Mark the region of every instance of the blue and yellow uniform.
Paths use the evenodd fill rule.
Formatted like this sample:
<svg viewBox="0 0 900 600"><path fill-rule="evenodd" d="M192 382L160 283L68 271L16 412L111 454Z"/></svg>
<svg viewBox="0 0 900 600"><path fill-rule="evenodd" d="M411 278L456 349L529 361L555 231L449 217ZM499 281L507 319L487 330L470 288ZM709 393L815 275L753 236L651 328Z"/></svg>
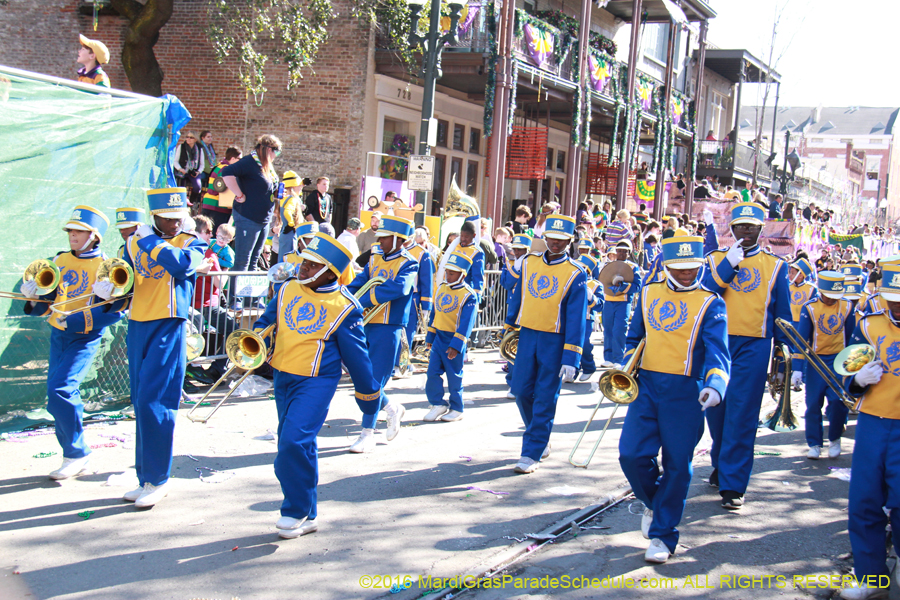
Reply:
<svg viewBox="0 0 900 600"><path fill-rule="evenodd" d="M274 390L278 419L278 451L274 467L284 495L281 511L283 517L314 520L317 516L318 459L316 437L324 423L341 375L341 362L345 364L353 380L357 402L364 413L375 415L381 388L373 376L362 323L362 307L350 292L335 281L313 289L294 278L284 283L254 326L257 331L275 323L274 344L269 360L274 372ZM324 265L338 277L347 267L352 257L343 245L324 233L317 233L300 254L300 258Z"/></svg>
<svg viewBox="0 0 900 600"><path fill-rule="evenodd" d="M855 576L859 580L868 577L884 576L883 581L889 581L885 545L886 539L885 528L889 520L882 507L888 507L893 531L900 531L900 488L896 484L900 475L900 404L897 400L897 391L900 387L900 321L896 320L888 309L863 316L858 322L850 342L868 344L875 348L876 360L880 362L882 373L877 383L861 387L853 376L844 379L845 388L854 397L861 399L857 406L858 411L848 504L848 529L853 555ZM900 265L883 265L881 287L877 290L883 301L900 302ZM900 536L893 535L894 549L900 553Z"/></svg>
<svg viewBox="0 0 900 600"><path fill-rule="evenodd" d="M136 228L144 223L145 212L142 208L124 207L116 209L116 216L115 227L120 231L127 229ZM122 244L117 253L117 258L124 259L125 249L125 244Z"/></svg>
<svg viewBox="0 0 900 600"><path fill-rule="evenodd" d="M638 265L630 261L624 262L632 271L633 282L624 282L614 285L604 286L604 302L602 308L602 320L604 331L604 363L622 364L629 321L632 313L632 302L635 295L639 294L642 287L640 271ZM631 249L630 242L622 241L617 247Z"/></svg>
<svg viewBox="0 0 900 600"><path fill-rule="evenodd" d="M475 239L469 246L464 246L460 243L453 251L457 251L465 254L468 258L472 260L472 266L466 276L466 282L475 292L480 303L484 291L485 263L484 252L480 245L480 236L477 234ZM464 219L468 222L473 223L476 232L480 232L481 222L480 217L476 216L471 216Z"/></svg>
<svg viewBox="0 0 900 600"><path fill-rule="evenodd" d="M56 437L61 447L64 459L77 459L86 457L91 451L84 438L82 421L83 407L79 387L91 366L106 328L121 320L128 300L102 306L87 308L97 300L95 296L87 298L59 305L61 310L66 312L85 309L65 317L51 310L49 303L25 303L24 312L33 316L49 316L48 322L51 327L49 360L47 382L47 410L54 417ZM63 227L64 231L72 229L93 233L85 250L60 253L52 260L60 270L60 282L56 290L40 298L62 303L69 299L90 295L96 280L97 269L106 258L98 247L109 225L107 217L90 206L76 206L71 217Z"/></svg>
<svg viewBox="0 0 900 600"><path fill-rule="evenodd" d="M806 259L800 258L790 265L803 274L804 278L802 282L790 281L789 294L791 308L793 327L798 327L801 313L801 309L807 302L816 298L818 294L815 282L815 273L812 267Z"/></svg>
<svg viewBox="0 0 900 600"><path fill-rule="evenodd" d="M745 252L743 259L736 269L726 259L727 251L717 250L707 255L703 286L722 295L728 314L728 346L731 357L733 377L728 388L728 395L721 404L706 411L712 440L711 458L722 492L728 491L741 495L745 493L752 470L755 439L774 335L776 343L788 343L783 333L774 324L776 318L792 320L788 290L787 263L756 245ZM763 226L765 213L761 206L749 202L733 205L731 225L747 223Z"/></svg>
<svg viewBox="0 0 900 600"><path fill-rule="evenodd" d="M582 239L578 241L577 249L579 256L577 258L584 256L590 256L591 251L595 249L593 242L589 239ZM599 277L600 270L599 261L594 259L593 263L583 263L586 269L588 269L588 276L595 279Z"/></svg>
<svg viewBox="0 0 900 600"><path fill-rule="evenodd" d="M379 247L373 246L369 262L347 288L354 294L373 277L383 277L387 280L380 285L374 286L359 300L364 310L383 304L387 305L364 327L374 376L382 391L379 400L379 410L390 402L383 390L391 376L400 344L400 336L409 316L412 303L412 291L417 278L419 262L400 245L413 233L412 221L394 216L384 216L377 237L395 236L401 242L386 256ZM363 414L362 429L375 429L377 418L377 411L373 414Z"/></svg>
<svg viewBox="0 0 900 600"><path fill-rule="evenodd" d="M279 254L279 262L284 263L298 267L303 261L301 255L302 251L319 231L318 224L316 221L307 221L298 225L294 232L295 237L292 243L295 249L289 252L283 254ZM275 295L277 295L283 282L276 282L273 287ZM338 283L342 285L347 285L339 280Z"/></svg>
<svg viewBox="0 0 900 600"><path fill-rule="evenodd" d="M673 554L680 538L677 526L682 518L691 479L693 451L704 431L702 407L698 400L709 387L722 399L730 382L731 362L726 339L727 323L725 303L719 296L699 287L699 277L691 286L683 287L672 280L651 283L643 288L628 333L626 358L631 357L642 339L647 339L638 367L639 395L629 406L619 442L619 462L637 498L653 511L648 538L661 540ZM666 239L662 243L664 266L674 269L700 267L703 259L703 239L695 236ZM662 448L662 475L656 458Z"/></svg>
<svg viewBox="0 0 900 600"><path fill-rule="evenodd" d="M428 401L433 406L446 406L441 376L446 373L449 396L449 406L452 411L463 412L462 385L463 368L468 339L474 324L477 311L477 302L474 290L465 283L464 277L471 265L471 260L463 253L454 253L449 258L445 268L461 272L462 276L453 284L442 282L438 288L433 309L430 314L426 343L431 345L425 390ZM458 354L451 360L447 354L450 348Z"/></svg>
<svg viewBox="0 0 900 600"><path fill-rule="evenodd" d="M591 342L591 336L593 332L594 314L602 313L603 303L603 297L602 286L596 278L595 274L599 275L598 261L589 255L583 253L579 258L579 262L584 266L587 279L586 284L586 294L588 303L581 359L582 382L597 371L593 353L593 346Z"/></svg>
<svg viewBox="0 0 900 600"><path fill-rule="evenodd" d="M587 307L586 276L581 266L565 254L551 258L548 250L541 254L528 254L522 264L521 273L509 303L506 325L520 328L516 359L512 370L511 387L526 428L523 438L521 457L537 463L548 444L562 381L561 366L567 366L577 370L580 365ZM546 221L545 236L571 240L574 234L575 220L568 216L552 215Z"/></svg>
<svg viewBox="0 0 900 600"><path fill-rule="evenodd" d="M180 401L186 366L185 326L192 302L197 268L203 260L206 244L193 233L180 233L169 239L161 237L156 229L145 237L131 236L126 245L125 259L134 269L135 276L127 340L132 401L134 405L137 429L135 465L140 485L149 484L158 486L166 482L170 475L175 421ZM147 191L151 218L183 219L188 216L186 188L167 188Z"/></svg>
<svg viewBox="0 0 900 600"><path fill-rule="evenodd" d="M418 244L413 244L407 251L418 263L418 272L413 291L413 299L405 329L408 344L412 346L414 336L418 328L419 312L427 314L431 311L435 284L434 280L435 274L435 267L434 258L426 248Z"/></svg>
<svg viewBox="0 0 900 600"><path fill-rule="evenodd" d="M510 245L514 252L506 255L501 269L500 284L507 292L506 300L508 312L510 302L512 301L513 291L519 279L520 274L519 272L520 266L532 244L532 237L526 234L515 234ZM507 362L505 378L507 386L511 386L512 370L512 363ZM513 257L516 249L524 250L527 253L518 258ZM507 397L511 398L515 397L509 392Z"/></svg>
<svg viewBox="0 0 900 600"><path fill-rule="evenodd" d="M824 271L818 274L818 294L837 300L829 307L819 296L803 304L797 329L800 337L808 342L813 350L831 371L835 379L840 380L833 366L836 355L845 348L856 323L855 312L850 301L841 297L844 291L843 274ZM823 428L822 407L827 398L826 414L829 420L829 441L833 443L841 438L847 421L849 410L825 382L816 369L807 369L805 426L807 443L811 448L823 446ZM802 353L792 355L794 369L804 370L806 361Z"/></svg>

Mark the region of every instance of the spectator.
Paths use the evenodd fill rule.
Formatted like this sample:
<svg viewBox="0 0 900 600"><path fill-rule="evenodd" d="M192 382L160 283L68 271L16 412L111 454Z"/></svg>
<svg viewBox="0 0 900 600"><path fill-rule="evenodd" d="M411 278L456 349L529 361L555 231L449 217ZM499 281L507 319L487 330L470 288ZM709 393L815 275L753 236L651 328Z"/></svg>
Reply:
<svg viewBox="0 0 900 600"><path fill-rule="evenodd" d="M784 205L781 218L786 221L795 221L795 204L792 202L786 202ZM780 198L779 194L776 198Z"/></svg>
<svg viewBox="0 0 900 600"><path fill-rule="evenodd" d="M623 209L616 213L616 220L611 223L606 229L606 241L609 246L614 247L621 241L626 240L630 241L635 237L629 225L630 215L628 211Z"/></svg>
<svg viewBox="0 0 900 600"><path fill-rule="evenodd" d="M711 195L708 181L704 179L699 184L695 186L694 193L694 200L702 200L711 198Z"/></svg>
<svg viewBox="0 0 900 600"><path fill-rule="evenodd" d="M744 187L740 190L741 198L743 202L748 202L748 203L752 201L752 182L748 180L745 182Z"/></svg>
<svg viewBox="0 0 900 600"><path fill-rule="evenodd" d="M362 223L360 219L354 217L349 220L346 229L338 236L337 240L345 246L351 253L353 262L359 256L360 250L357 241L361 231Z"/></svg>
<svg viewBox="0 0 900 600"><path fill-rule="evenodd" d="M519 234L526 233L529 228L528 223L532 216L531 210L525 205L519 205L515 211L515 219L512 225L514 234Z"/></svg>
<svg viewBox="0 0 900 600"><path fill-rule="evenodd" d="M108 63L110 56L109 51L105 44L98 40L92 40L80 34L79 37L81 46L79 49L76 62L82 66L77 72L77 82L86 83L108 88L111 87L110 80L101 65Z"/></svg>
<svg viewBox="0 0 900 600"><path fill-rule="evenodd" d="M776 194L769 204L768 217L770 219L782 219L782 198L783 198L781 194Z"/></svg>
<svg viewBox="0 0 900 600"><path fill-rule="evenodd" d="M187 188L190 202L192 206L199 197L201 186L200 174L205 170L204 156L197 144L197 138L194 132L187 132L182 143L178 145L174 160L174 168L179 186Z"/></svg>
<svg viewBox="0 0 900 600"><path fill-rule="evenodd" d="M251 154L222 169L221 174L226 185L235 195L235 203L233 209L233 216L236 232L235 263L234 270L239 271L251 270L257 266L267 237L273 209L273 195L279 186L279 178L272 163L281 153L281 142L277 137L270 135L263 135L257 141L255 148Z"/></svg>
<svg viewBox="0 0 900 600"><path fill-rule="evenodd" d="M808 222L812 220L812 213L815 205L811 203L805 207L802 212L802 216L804 220L808 221Z"/></svg>
<svg viewBox="0 0 900 600"><path fill-rule="evenodd" d="M494 233L494 248L499 262L501 266L505 264L506 250L507 245L511 243L513 235L512 231L504 227L496 229Z"/></svg>
<svg viewBox="0 0 900 600"><path fill-rule="evenodd" d="M236 162L240 159L242 154L240 149L235 147L229 147L225 153L224 159L212 168L209 174L208 183L205 194L203 197L200 213L210 218L214 225L214 230L218 231L219 226L226 223L230 220L233 208L220 205L219 198L220 193L216 189L216 181L220 179L221 175L221 170L225 167Z"/></svg>
<svg viewBox="0 0 900 600"><path fill-rule="evenodd" d="M446 252L452 243L459 235L459 234L455 232L452 232L448 234L444 248L443 247L442 252Z"/></svg>
<svg viewBox="0 0 900 600"><path fill-rule="evenodd" d="M230 245L235 236L235 229L227 223L223 223L216 228L216 236L215 240L210 242L209 249L215 254L222 269L227 270L231 269L234 265L235 254Z"/></svg>
<svg viewBox="0 0 900 600"><path fill-rule="evenodd" d="M709 130L707 135L705 139L707 141L717 141L713 130Z"/></svg>
<svg viewBox="0 0 900 600"><path fill-rule="evenodd" d="M331 195L328 192L330 181L328 177L319 177L316 182L316 190L307 195L305 204L306 204L304 215L307 221L315 221L319 223L330 223L332 218L333 210L333 203Z"/></svg>
<svg viewBox="0 0 900 600"><path fill-rule="evenodd" d="M673 187L676 192L672 195L672 199L681 199L685 197L686 184L684 181L684 176L681 172L676 175L675 185Z"/></svg>
<svg viewBox="0 0 900 600"><path fill-rule="evenodd" d="M370 251L373 244L376 243L376 235L381 223L381 218L383 215L379 210L372 213L370 220L370 228L360 233L357 238L357 242L359 250L361 256Z"/></svg>
<svg viewBox="0 0 900 600"><path fill-rule="evenodd" d="M549 203L545 203L541 208L541 213L539 214L533 227L535 237L541 237L543 234L546 220L548 216L557 212L557 205L551 202Z"/></svg>
<svg viewBox="0 0 900 600"><path fill-rule="evenodd" d="M209 178L212 170L218 163L215 149L213 145L213 138L212 133L208 130L203 130L200 135L199 144L201 152L203 153L205 165L201 177L201 182L202 188L207 188Z"/></svg>
<svg viewBox="0 0 900 600"><path fill-rule="evenodd" d="M283 173L282 182L285 188L283 196L278 202L278 208L274 213L280 217L281 226L277 234L279 256L284 256L297 250L296 237L296 229L303 221L302 217L304 210L304 205L302 199L303 182L296 172L290 170Z"/></svg>

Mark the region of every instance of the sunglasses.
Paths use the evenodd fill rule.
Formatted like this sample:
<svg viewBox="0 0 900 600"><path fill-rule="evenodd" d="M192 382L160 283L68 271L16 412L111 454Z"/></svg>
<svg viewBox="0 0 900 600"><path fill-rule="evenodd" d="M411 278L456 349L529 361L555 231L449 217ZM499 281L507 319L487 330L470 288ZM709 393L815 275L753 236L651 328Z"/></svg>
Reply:
<svg viewBox="0 0 900 600"><path fill-rule="evenodd" d="M275 158L280 157L281 153L281 150L270 146L271 147L267 147L270 149L274 152Z"/></svg>
<svg viewBox="0 0 900 600"><path fill-rule="evenodd" d="M192 136L186 136L186 139L192 139L196 140L196 137Z"/></svg>

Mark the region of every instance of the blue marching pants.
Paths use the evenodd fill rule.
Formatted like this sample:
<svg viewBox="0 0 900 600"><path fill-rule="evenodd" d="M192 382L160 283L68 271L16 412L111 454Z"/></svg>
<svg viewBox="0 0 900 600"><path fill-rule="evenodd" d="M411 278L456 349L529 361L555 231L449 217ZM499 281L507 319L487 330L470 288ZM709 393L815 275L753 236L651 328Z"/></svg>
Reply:
<svg viewBox="0 0 900 600"><path fill-rule="evenodd" d="M628 324L628 315L630 302L624 301L619 302L608 301L603 304L602 311L602 320L604 331L604 361L620 364L624 361L625 346Z"/></svg>
<svg viewBox="0 0 900 600"><path fill-rule="evenodd" d="M65 458L79 459L91 453L89 445L85 442L83 430L83 405L79 389L81 383L88 372L101 342L103 330L84 335L67 333L52 327L50 338L50 350L47 382L48 412L54 417L56 437L61 447Z"/></svg>
<svg viewBox="0 0 900 600"><path fill-rule="evenodd" d="M411 304L409 318L405 327L405 331L408 344L412 350L413 340L417 330L418 324L418 311L420 304L419 296L416 293ZM398 364L399 362L399 347L398 349Z"/></svg>
<svg viewBox="0 0 900 600"><path fill-rule="evenodd" d="M807 382L805 399L806 403L805 421L806 439L807 443L810 447L823 445L823 439L824 435L822 410L823 404L827 398L826 415L829 421L829 441L838 440L843 434L849 413L849 409L839 400L837 394L828 387L825 381L814 368L810 368ZM822 359L838 380L842 379L831 369L836 355L820 355Z"/></svg>
<svg viewBox="0 0 900 600"><path fill-rule="evenodd" d="M400 346L400 338L402 329L401 325L368 324L364 327L374 378L382 389L379 400L378 409L371 415L364 414L362 420L362 428L375 429L378 413L389 401L384 392L384 388L390 380Z"/></svg>
<svg viewBox="0 0 900 600"><path fill-rule="evenodd" d="M186 365L185 320L169 318L144 322L130 320L127 339L132 402L135 410L136 426L135 465L140 484L162 485L170 478L175 424L182 391Z"/></svg>
<svg viewBox="0 0 900 600"><path fill-rule="evenodd" d="M564 344L564 334L541 332L522 327L520 333L515 362L513 366L511 390L516 397L516 402L526 428L523 438L521 455L538 462L549 441L555 416L556 405L561 387L560 371Z"/></svg>
<svg viewBox="0 0 900 600"><path fill-rule="evenodd" d="M326 419L330 404L338 384L339 378L305 377L274 370L274 389L278 421L278 451L274 464L275 473L281 486L284 498L281 508L281 515L297 519L307 517L311 520L317 517L318 455L316 438Z"/></svg>
<svg viewBox="0 0 900 600"><path fill-rule="evenodd" d="M462 382L465 348L452 360L447 357L447 350L453 338L453 332L438 331L434 339L430 353L425 390L428 401L431 405L448 405L444 398L444 391L442 374L446 373L449 396L449 406L451 410L463 412L463 402L462 398L463 386Z"/></svg>
<svg viewBox="0 0 900 600"><path fill-rule="evenodd" d="M848 504L849 518L848 528L854 562L854 570L857 578L882 575L888 575L885 544L886 540L885 527L888 521L882 507L889 509L895 550L900 553L900 493L900 420L887 419L860 412L857 421Z"/></svg>
<svg viewBox="0 0 900 600"><path fill-rule="evenodd" d="M713 467L718 469L720 489L745 494L753 467L753 454L763 394L765 390L772 340L768 338L755 338L728 335L728 344L732 359L731 377L723 402L705 411L708 425L713 442L710 454Z"/></svg>
<svg viewBox="0 0 900 600"><path fill-rule="evenodd" d="M650 539L659 537L674 554L679 538L678 525L683 515L692 475L692 460L694 449L702 437L704 429L703 414L698 399L702 385L700 380L683 376L640 370L640 386L638 398L628 408L619 444L619 463L637 498L653 511L653 519L649 532ZM662 476L657 457L662 447Z"/></svg>
<svg viewBox="0 0 900 600"><path fill-rule="evenodd" d="M593 326L593 320L588 320L585 327L585 334L582 348L581 365L581 371L585 374L591 375L596 372L596 364L593 355L593 346L591 342L591 337Z"/></svg>

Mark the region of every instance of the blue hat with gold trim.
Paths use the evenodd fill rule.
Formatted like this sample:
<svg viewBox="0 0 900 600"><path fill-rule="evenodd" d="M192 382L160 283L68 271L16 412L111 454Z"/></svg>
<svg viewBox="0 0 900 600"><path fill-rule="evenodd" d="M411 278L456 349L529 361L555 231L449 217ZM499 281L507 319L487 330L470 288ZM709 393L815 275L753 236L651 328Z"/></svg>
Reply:
<svg viewBox="0 0 900 600"><path fill-rule="evenodd" d="M818 278L817 285L819 293L827 297L837 299L843 297L845 289L844 286L844 276L842 273L833 271L823 271L818 273Z"/></svg>
<svg viewBox="0 0 900 600"><path fill-rule="evenodd" d="M840 269L841 273L843 273L844 277L860 277L862 274L862 269L861 265L854 263L849 263L841 266Z"/></svg>
<svg viewBox="0 0 900 600"><path fill-rule="evenodd" d="M894 263L884 264L884 260L882 260L882 274L881 285L878 289L878 293L884 300L894 302L900 301L900 264ZM900 257L891 257L894 258L900 258Z"/></svg>
<svg viewBox="0 0 900 600"><path fill-rule="evenodd" d="M545 222L544 236L548 238L559 239L566 239L570 240L574 237L575 229L575 222L574 218L566 215L553 214L548 216Z"/></svg>
<svg viewBox="0 0 900 600"><path fill-rule="evenodd" d="M316 235L319 231L319 224L314 221L309 221L302 223L296 227L296 235L299 237L310 238Z"/></svg>
<svg viewBox="0 0 900 600"><path fill-rule="evenodd" d="M533 240L530 235L524 234L516 234L513 238L512 243L510 244L512 248L519 248L530 249Z"/></svg>
<svg viewBox="0 0 900 600"><path fill-rule="evenodd" d="M792 262L790 266L796 269L804 274L807 280L811 280L814 279L815 272L808 260L804 258L800 258Z"/></svg>
<svg viewBox="0 0 900 600"><path fill-rule="evenodd" d="M860 298L862 294L862 285L861 278L845 278L844 285L844 293L843 298L851 300L856 300Z"/></svg>
<svg viewBox="0 0 900 600"><path fill-rule="evenodd" d="M79 205L74 208L71 216L64 226L63 230L73 230L88 231L93 233L101 240L109 225L109 220L103 213L91 207L84 205Z"/></svg>
<svg viewBox="0 0 900 600"><path fill-rule="evenodd" d="M893 255L879 259L879 264L883 266L886 265L900 265L900 255Z"/></svg>
<svg viewBox="0 0 900 600"><path fill-rule="evenodd" d="M145 211L140 208L135 208L125 207L116 209L116 221L115 225L117 229L126 229L132 227L139 226L144 223Z"/></svg>
<svg viewBox="0 0 900 600"><path fill-rule="evenodd" d="M736 203L731 210L731 219L730 224L733 225L740 223L745 223L759 225L763 225L766 217L766 213L764 209L761 205L754 203Z"/></svg>
<svg viewBox="0 0 900 600"><path fill-rule="evenodd" d="M151 216L159 216L170 219L183 219L189 217L189 211L187 203L187 190L183 187L150 190L147 192L149 208Z"/></svg>
<svg viewBox="0 0 900 600"><path fill-rule="evenodd" d="M596 269L599 264L598 260L589 254L585 254L578 257L579 262L586 267L589 275Z"/></svg>
<svg viewBox="0 0 900 600"><path fill-rule="evenodd" d="M577 246L579 250L584 249L590 250L594 249L594 245L592 240L585 238L578 241Z"/></svg>
<svg viewBox="0 0 900 600"><path fill-rule="evenodd" d="M302 251L299 257L318 263L327 265L338 277L346 270L352 258L352 256L345 246L334 238L322 232L317 232Z"/></svg>
<svg viewBox="0 0 900 600"><path fill-rule="evenodd" d="M680 236L668 238L662 241L662 262L665 267L672 269L692 269L702 266L704 258L704 238L697 236Z"/></svg>
<svg viewBox="0 0 900 600"><path fill-rule="evenodd" d="M472 259L465 254L460 252L453 252L448 258L445 269L450 269L462 272L463 274L467 274L472 264Z"/></svg>
<svg viewBox="0 0 900 600"><path fill-rule="evenodd" d="M382 217L381 225L376 233L376 237L396 236L404 240L409 238L414 232L414 223L408 219L392 215L387 215Z"/></svg>

